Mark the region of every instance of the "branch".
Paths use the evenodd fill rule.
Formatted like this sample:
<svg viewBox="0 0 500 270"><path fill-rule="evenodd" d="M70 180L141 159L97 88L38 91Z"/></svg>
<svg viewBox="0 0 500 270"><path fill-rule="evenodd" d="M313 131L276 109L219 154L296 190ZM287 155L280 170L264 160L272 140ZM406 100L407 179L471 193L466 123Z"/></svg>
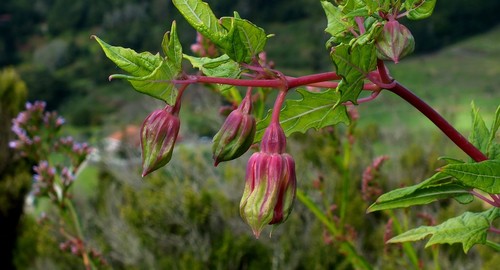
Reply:
<svg viewBox="0 0 500 270"><path fill-rule="evenodd" d="M426 116L430 120L463 151L473 159L477 162L480 162L488 159L486 155L484 154L471 143L450 124L437 112L431 107L405 87L396 81L394 88L386 89L394 93L402 98L413 106Z"/></svg>
<svg viewBox="0 0 500 270"><path fill-rule="evenodd" d="M464 152L477 162L483 161L488 159L486 155L484 154L471 143L461 134L437 112L431 107L408 89L396 81L391 78L382 60L378 60L377 63L378 71L382 84L390 84L391 87L384 88L398 95L422 113L430 120Z"/></svg>
<svg viewBox="0 0 500 270"><path fill-rule="evenodd" d="M285 79L281 78L271 79L239 79L216 77L200 76L196 76L192 75L187 77L187 79L183 80L176 80L172 82L180 84L193 83L201 83L222 84L238 86L257 87L282 88L286 86L289 88L294 88L300 86L331 81L332 80L338 80L342 78L334 72L324 72L326 73L321 73L309 75L304 76L295 78L286 76Z"/></svg>

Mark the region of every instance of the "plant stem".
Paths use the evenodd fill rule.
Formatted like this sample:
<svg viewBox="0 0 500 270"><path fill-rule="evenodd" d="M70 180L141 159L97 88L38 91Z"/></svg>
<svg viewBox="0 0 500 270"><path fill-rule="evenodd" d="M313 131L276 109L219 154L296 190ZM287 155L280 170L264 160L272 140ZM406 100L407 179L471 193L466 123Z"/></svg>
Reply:
<svg viewBox="0 0 500 270"><path fill-rule="evenodd" d="M491 232L498 234L500 234L500 229L498 229L494 227L490 227L489 230Z"/></svg>
<svg viewBox="0 0 500 270"><path fill-rule="evenodd" d="M284 90L280 91L275 101L272 113L271 123L279 123L279 117L282 105L285 99L287 92L285 88Z"/></svg>
<svg viewBox="0 0 500 270"><path fill-rule="evenodd" d="M486 155L485 155L471 143L450 124L437 112L430 106L409 90L398 82L393 80L390 76L383 61L378 59L377 66L381 81L385 84L389 84L393 83L393 86L385 88L399 96L409 103L421 112L430 120L464 152L477 162L483 161L488 159Z"/></svg>
<svg viewBox="0 0 500 270"><path fill-rule="evenodd" d="M78 218L76 211L73 204L71 200L67 199L66 202L67 209L68 209L75 229L77 236L83 243L83 249L81 250L82 254L82 259L86 270L95 269L96 269L89 257L86 246L84 240L85 239L82 232L81 225Z"/></svg>
<svg viewBox="0 0 500 270"><path fill-rule="evenodd" d="M295 78L291 77L280 78L272 79L257 79L253 80L249 79L243 79L223 78L219 77L197 76L188 76L184 83L190 83L194 82L201 83L207 83L224 84L238 86L261 87L277 88L281 88L286 84L290 88L322 82L333 80L338 80L342 78L334 72L326 72L322 73L308 75ZM175 83L183 83L183 79L179 81L175 81Z"/></svg>
<svg viewBox="0 0 500 270"><path fill-rule="evenodd" d="M490 200L481 194L477 192L474 190L470 190L469 193L487 203L495 207L500 207L500 203L499 205L496 201ZM492 194L491 196L493 196Z"/></svg>
<svg viewBox="0 0 500 270"><path fill-rule="evenodd" d="M349 174L349 167L351 159L351 155L352 145L348 141L344 143L343 147L344 149L344 156L342 160L339 164L341 168L342 186L342 191L340 207L340 223L341 229L343 232L345 223L347 208L349 201L349 187L351 182L351 178Z"/></svg>
<svg viewBox="0 0 500 270"><path fill-rule="evenodd" d="M418 256L417 258L416 252L411 243L407 242L403 242L402 244L404 252L408 257L415 268L417 269L421 268L419 266ZM388 210L387 213L392 220L393 220L393 224L397 234L399 234L403 233L403 229L399 221L392 210Z"/></svg>
<svg viewBox="0 0 500 270"><path fill-rule="evenodd" d="M392 89L386 89L394 93L402 98L413 106L426 116L430 120L463 151L473 159L477 162L479 162L489 159L471 143L450 124L438 113L431 107L405 87L398 82L396 84Z"/></svg>
<svg viewBox="0 0 500 270"><path fill-rule="evenodd" d="M500 252L500 244L493 242L489 240L488 239L485 243L485 245L495 250L495 251Z"/></svg>

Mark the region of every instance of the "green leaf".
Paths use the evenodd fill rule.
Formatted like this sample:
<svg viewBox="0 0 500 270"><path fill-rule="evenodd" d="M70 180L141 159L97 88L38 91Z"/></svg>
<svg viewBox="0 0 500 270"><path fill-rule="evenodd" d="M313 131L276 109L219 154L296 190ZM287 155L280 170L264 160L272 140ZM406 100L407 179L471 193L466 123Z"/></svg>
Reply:
<svg viewBox="0 0 500 270"><path fill-rule="evenodd" d="M112 46L108 44L96 36L92 36L99 44L108 58L114 62L117 66L125 71L134 75L135 76L145 76L149 74L155 70L160 64L162 60L158 54L154 55L148 52L138 53L131 49L117 46Z"/></svg>
<svg viewBox="0 0 500 270"><path fill-rule="evenodd" d="M184 58L190 61L193 67L198 69L203 72L206 76L219 77L234 78L238 78L241 72L239 64L231 59L230 59L228 55L223 55L219 57L215 58L203 57L195 57L187 55L184 55Z"/></svg>
<svg viewBox="0 0 500 270"><path fill-rule="evenodd" d="M374 43L367 43L354 46L350 46L346 44L343 44L336 46L331 56L335 64L337 73L343 77L337 88L340 92L342 96L340 102L350 101L357 105L357 99L362 90L365 79L369 72L375 69L377 60Z"/></svg>
<svg viewBox="0 0 500 270"><path fill-rule="evenodd" d="M345 20L344 15L340 7L336 7L331 3L327 1L320 1L327 17L327 27L325 31L335 37L344 32L352 25L352 21Z"/></svg>
<svg viewBox="0 0 500 270"><path fill-rule="evenodd" d="M164 60L160 64L152 73L146 76L140 77L118 74L111 75L109 79L115 79L115 78L128 80L131 84L137 91L155 98L162 100L171 105L175 103L178 92L173 83L169 81L173 79L179 74L174 70L176 69L171 62Z"/></svg>
<svg viewBox="0 0 500 270"><path fill-rule="evenodd" d="M245 62L247 63L251 61L253 56L263 51L268 37L263 29L246 20L239 18L239 15L235 12L235 17L225 17L221 18L222 25L228 30L228 34L223 39L227 45L222 48L226 54L237 62Z"/></svg>
<svg viewBox="0 0 500 270"><path fill-rule="evenodd" d="M500 144L495 141L495 140L497 136L498 129L500 128L500 106L499 106L496 111L495 118L492 124L490 131L490 137L488 141L487 154L487 156L491 159L500 159Z"/></svg>
<svg viewBox="0 0 500 270"><path fill-rule="evenodd" d="M341 122L348 124L349 120L345 107L339 103L339 94L332 89L322 92L310 92L304 89L298 89L297 91L303 98L299 100L287 100L280 114L280 122L287 136L295 132L300 132L304 133L311 128L318 129L328 126L334 125ZM257 123L257 130L254 141L258 142L262 137L265 129L269 124L272 112L271 109L265 118Z"/></svg>
<svg viewBox="0 0 500 270"><path fill-rule="evenodd" d="M204 74L207 76L217 77L234 78L239 78L241 72L240 65L236 62L234 60L230 59L228 55L225 54L221 56L216 58L200 57L195 57L187 55L183 55L185 59L189 60L194 68L198 68ZM213 84L214 88L228 100L238 102L242 100L238 93L236 87L229 85L217 84Z"/></svg>
<svg viewBox="0 0 500 270"><path fill-rule="evenodd" d="M410 230L393 238L388 241L390 243L394 243L420 240L430 235L432 235L426 245L426 247L436 244L441 244L446 243L450 244L457 243L462 243L464 252L466 253L476 244L484 244L486 241L487 234L491 224L494 220L500 216L500 208L495 207L483 212L477 213L467 212L458 217L452 218L437 226L422 226L418 228Z"/></svg>
<svg viewBox="0 0 500 270"><path fill-rule="evenodd" d="M208 4L200 0L171 0L175 6L193 28L216 44L220 45L222 37L226 34L226 30L221 26L217 18L211 9Z"/></svg>
<svg viewBox="0 0 500 270"><path fill-rule="evenodd" d="M490 133L483 119L479 113L479 109L472 103L472 131L470 135L469 139L473 145L477 147L481 152L486 153L488 149L488 144L490 136Z"/></svg>
<svg viewBox="0 0 500 270"><path fill-rule="evenodd" d="M165 33L162 42L162 47L163 51L166 56L167 60L173 63L176 71L180 72L182 68L181 63L182 65L182 60L183 56L182 51L182 47L177 35L176 28L176 24L175 20L172 24L170 32Z"/></svg>
<svg viewBox="0 0 500 270"><path fill-rule="evenodd" d="M441 172L452 176L465 185L476 188L491 194L496 194L500 193L500 160L487 160L480 162L474 163L452 164L447 165L441 168Z"/></svg>
<svg viewBox="0 0 500 270"><path fill-rule="evenodd" d="M413 186L396 189L382 195L367 209L367 213L371 212L389 209L409 207L410 206L427 204L437 200L454 197L461 202L465 203L472 202L473 196L468 193L468 187L462 185L458 182L454 181L448 176L440 172L439 172L419 184Z"/></svg>
<svg viewBox="0 0 500 270"><path fill-rule="evenodd" d="M131 75L118 74L114 74L109 77L111 79L119 78L128 80L137 91L151 96L164 101L171 105L175 103L177 94L177 90L171 80L175 78L179 73L178 64L170 61L169 59L163 59L159 54L153 55L148 52L138 53L131 49L109 45L97 37L95 38L102 48L108 58L114 62L119 67Z"/></svg>
<svg viewBox="0 0 500 270"><path fill-rule="evenodd" d="M423 19L429 17L432 13L434 9L436 2L436 0L408 0L406 1L405 2L405 7L408 13L407 17L412 20L416 20Z"/></svg>

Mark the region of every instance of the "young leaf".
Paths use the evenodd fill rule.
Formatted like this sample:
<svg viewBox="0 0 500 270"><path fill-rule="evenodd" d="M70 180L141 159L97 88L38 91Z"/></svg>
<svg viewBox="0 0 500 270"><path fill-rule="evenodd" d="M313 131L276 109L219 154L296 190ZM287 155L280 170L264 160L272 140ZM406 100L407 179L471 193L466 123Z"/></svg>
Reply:
<svg viewBox="0 0 500 270"><path fill-rule="evenodd" d="M350 46L346 44L343 44L336 46L331 56L336 67L337 74L341 75L342 79L337 88L341 94L341 98L340 102L352 101L355 105L359 95L363 87L364 80L369 72L375 69L377 60L374 43L366 43L354 46Z"/></svg>
<svg viewBox="0 0 500 270"><path fill-rule="evenodd" d="M235 12L235 17L225 17L221 18L222 25L228 30L228 34L223 38L227 47L222 48L227 55L237 62L245 62L247 63L251 61L253 56L263 51L268 37L263 29L246 20L239 18L239 15Z"/></svg>
<svg viewBox="0 0 500 270"><path fill-rule="evenodd" d="M295 132L300 132L304 133L311 128L318 129L328 126L334 125L341 122L348 124L349 120L345 107L338 102L340 97L338 93L332 89L322 92L315 93L302 89L296 90L303 98L299 100L287 100L280 114L280 122L287 136ZM272 111L270 110L265 118L257 123L257 130L254 141L258 142L262 137L265 129L269 124Z"/></svg>
<svg viewBox="0 0 500 270"><path fill-rule="evenodd" d="M422 226L418 228L410 230L389 240L388 243L394 243L420 240L429 235L432 235L429 241L427 242L426 247L436 244L449 243L447 244L462 243L464 252L467 253L474 244L484 244L486 241L487 233L493 221L500 216L500 208L495 207L483 212L477 213L467 212L458 217L452 218L437 226Z"/></svg>
<svg viewBox="0 0 500 270"><path fill-rule="evenodd" d="M177 35L176 28L176 24L175 20L172 24L170 32L165 33L162 42L162 47L163 51L166 56L167 60L173 63L176 71L180 72L182 68L181 64L183 56L182 51L182 47Z"/></svg>
<svg viewBox="0 0 500 270"><path fill-rule="evenodd" d="M160 64L162 60L158 54L154 55L148 52L138 53L131 49L117 46L112 46L108 44L96 36L92 36L99 44L108 58L114 62L118 67L131 74L138 77L147 76L157 68Z"/></svg>
<svg viewBox="0 0 500 270"><path fill-rule="evenodd" d="M382 210L407 207L417 205L427 204L438 200L452 197L457 198L460 202L467 203L472 201L473 196L467 192L469 188L455 181L452 181L450 177L440 172L439 172L419 184L413 186L396 189L382 195L367 209L368 213Z"/></svg>
<svg viewBox="0 0 500 270"><path fill-rule="evenodd" d="M492 124L490 131L490 137L488 141L487 154L487 156L491 159L500 159L500 144L495 142L495 139L497 136L498 129L500 128L500 106L499 106L496 111L495 118Z"/></svg>
<svg viewBox="0 0 500 270"><path fill-rule="evenodd" d="M488 144L490 137L490 133L483 119L479 113L479 109L478 109L473 102L471 105L472 107L472 131L469 137L469 139L473 145L477 147L481 152L486 153L488 149Z"/></svg>
<svg viewBox="0 0 500 270"><path fill-rule="evenodd" d="M118 78L128 80L137 91L151 96L164 101L170 104L174 104L177 94L177 90L173 84L169 82L177 76L180 71L177 64L167 59L162 59L159 54L153 55L148 52L138 53L133 50L109 45L97 37L94 37L100 45L108 58L114 62L119 67L131 75L118 74L114 74L109 77L111 79Z"/></svg>
<svg viewBox="0 0 500 270"><path fill-rule="evenodd" d="M219 77L234 78L238 78L241 72L239 64L231 59L230 59L228 55L223 55L219 57L215 58L203 57L195 57L187 55L184 55L184 58L190 61L193 67L198 69L203 72L206 76Z"/></svg>
<svg viewBox="0 0 500 270"><path fill-rule="evenodd" d="M416 20L423 19L429 17L432 13L434 9L436 2L436 0L407 0L405 3L405 7L408 13L407 17L412 20Z"/></svg>
<svg viewBox="0 0 500 270"><path fill-rule="evenodd" d="M480 162L474 163L450 164L441 168L441 172L457 178L457 180L467 186L476 188L491 194L496 194L500 193L500 160L488 160Z"/></svg>
<svg viewBox="0 0 500 270"><path fill-rule="evenodd" d="M211 9L208 4L200 0L171 0L175 6L193 28L219 46L221 41L222 36L226 34L226 30L220 25L218 20Z"/></svg>
<svg viewBox="0 0 500 270"><path fill-rule="evenodd" d="M229 56L225 54L221 56L216 58L200 57L195 57L187 55L183 55L185 59L189 60L194 68L197 68L201 71L207 76L217 77L234 78L239 78L241 72L240 65L228 57ZM214 83L213 87L222 95L229 101L235 101L237 102L241 101L237 90L234 86L228 85L219 84L215 85Z"/></svg>
<svg viewBox="0 0 500 270"><path fill-rule="evenodd" d="M352 20L350 21L344 20L344 15L339 7L334 6L333 4L327 1L322 0L321 3L327 17L327 27L325 31L335 37L346 31L352 25Z"/></svg>

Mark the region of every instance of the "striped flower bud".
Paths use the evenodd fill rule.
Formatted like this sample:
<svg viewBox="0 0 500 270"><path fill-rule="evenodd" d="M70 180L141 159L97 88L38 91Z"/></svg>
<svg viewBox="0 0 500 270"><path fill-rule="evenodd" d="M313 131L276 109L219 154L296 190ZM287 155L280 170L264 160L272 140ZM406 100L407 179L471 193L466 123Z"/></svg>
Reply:
<svg viewBox="0 0 500 270"><path fill-rule="evenodd" d="M382 60L391 60L395 62L393 63L398 63L400 59L413 52L415 45L414 37L411 33L408 28L401 24L397 20L391 19L384 25L384 27L382 31L376 41L377 57Z"/></svg>
<svg viewBox="0 0 500 270"><path fill-rule="evenodd" d="M286 143L283 131L278 124L271 124L266 130L261 144L262 148L261 152L255 153L251 156L247 164L245 189L240 204L240 214L245 222L252 228L254 235L258 238L265 225L279 224L285 221L288 217L292 209L296 191L296 185L295 164L293 158L288 154L283 152Z"/></svg>
<svg viewBox="0 0 500 270"><path fill-rule="evenodd" d="M246 96L242 101L238 108L231 112L221 128L213 138L213 142L212 149L215 166L220 162L232 160L241 156L249 149L253 142L256 129L256 123L255 119L251 114L252 104L249 96Z"/></svg>
<svg viewBox="0 0 500 270"><path fill-rule="evenodd" d="M171 158L173 149L180 127L180 122L177 114L173 112L173 106L168 105L163 109L153 111L145 120L141 128L141 138L143 177L167 164Z"/></svg>

